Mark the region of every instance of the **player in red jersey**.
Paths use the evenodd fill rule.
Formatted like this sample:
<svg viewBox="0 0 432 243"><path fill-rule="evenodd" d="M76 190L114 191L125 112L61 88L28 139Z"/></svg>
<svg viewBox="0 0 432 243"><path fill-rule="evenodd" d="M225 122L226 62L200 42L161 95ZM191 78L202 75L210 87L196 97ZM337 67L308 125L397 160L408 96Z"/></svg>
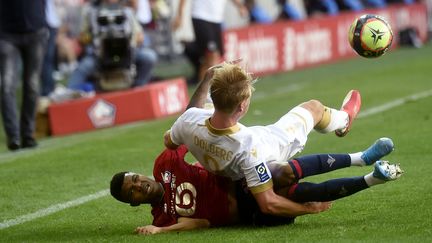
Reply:
<svg viewBox="0 0 432 243"><path fill-rule="evenodd" d="M113 176L111 183L111 193L113 197L122 202L129 203L132 207L147 203L152 205L153 224L136 228L137 233L157 233L169 231L177 231L214 226L230 225L242 222L239 216L236 194L243 193L240 189L236 191L235 183L227 178L214 175L207 171L201 166L192 165L184 161L184 157L187 152L186 146L181 146L175 150L167 149L161 153L155 162L153 173L154 179L132 172L120 172ZM308 213L317 213L328 209L331 203L308 203ZM241 200L253 204L253 198L244 193ZM291 222L293 219L287 218L284 222ZM242 211L243 215L251 213Z"/></svg>
<svg viewBox="0 0 432 243"><path fill-rule="evenodd" d="M184 161L184 157L187 152L186 147L182 146L175 150L167 149L156 159L153 172L154 180L142 175L130 172L120 172L113 176L111 183L111 193L113 197L132 206L137 206L141 204L152 204L153 224L137 228L136 232L140 234L152 234L173 231L179 231L216 226L239 224L265 225L286 224L294 222L294 217L280 217L262 214L251 193L247 189L244 181L233 182L227 178L213 175L200 166L192 165ZM352 154L320 154L305 156L286 162L292 170L293 184L289 187L279 187L275 182L275 191L280 195L302 204L307 210L301 214L317 213L327 210L331 205L330 201L345 197L378 184L397 179L402 173L398 165L392 165L384 161L376 161L374 172L364 176L329 180L322 183L297 182L305 177L328 172L334 170L349 167L352 160ZM381 142L389 140L381 138L363 153L374 159L376 149L389 144Z"/></svg>

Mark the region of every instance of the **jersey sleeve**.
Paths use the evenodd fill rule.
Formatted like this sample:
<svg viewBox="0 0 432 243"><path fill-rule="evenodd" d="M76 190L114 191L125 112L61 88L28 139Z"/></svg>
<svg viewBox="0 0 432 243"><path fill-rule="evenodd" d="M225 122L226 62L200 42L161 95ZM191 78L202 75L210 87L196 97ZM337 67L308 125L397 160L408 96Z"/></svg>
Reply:
<svg viewBox="0 0 432 243"><path fill-rule="evenodd" d="M211 116L212 112L211 110L207 110L193 107L185 111L174 123L170 130L170 142L171 142L177 145L186 144L186 139L189 139L190 134L191 134L190 130L198 123L202 122L202 120Z"/></svg>
<svg viewBox="0 0 432 243"><path fill-rule="evenodd" d="M248 158L243 163L242 167L248 187L253 194L259 193L267 190L273 187L272 176L268 167L264 159L257 154L257 152L254 148L252 152L250 150Z"/></svg>
<svg viewBox="0 0 432 243"><path fill-rule="evenodd" d="M180 145L184 144L183 139L183 134L182 136L184 129L185 119L188 115L188 111L190 110L188 110L182 114L174 123L171 128L169 132L170 137L169 135L170 142L176 145Z"/></svg>

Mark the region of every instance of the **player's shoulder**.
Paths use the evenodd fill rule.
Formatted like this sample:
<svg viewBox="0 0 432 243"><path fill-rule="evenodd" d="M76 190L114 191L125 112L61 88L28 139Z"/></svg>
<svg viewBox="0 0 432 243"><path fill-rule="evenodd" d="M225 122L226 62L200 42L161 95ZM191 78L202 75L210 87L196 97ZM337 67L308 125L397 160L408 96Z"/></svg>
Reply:
<svg viewBox="0 0 432 243"><path fill-rule="evenodd" d="M237 135L237 139L240 140L241 143L248 146L253 146L258 143L259 143L260 139L260 137L252 130L250 128L238 123L239 131L236 135Z"/></svg>
<svg viewBox="0 0 432 243"><path fill-rule="evenodd" d="M205 109L193 107L187 110L181 115L180 119L187 120L197 120L210 117L213 113L213 111Z"/></svg>
<svg viewBox="0 0 432 243"><path fill-rule="evenodd" d="M157 158L155 162L155 166L159 167L163 167L165 166L169 167L175 164L183 163L185 155L188 151L186 147L186 146L183 145L178 147L178 148L174 150L170 149L165 149Z"/></svg>

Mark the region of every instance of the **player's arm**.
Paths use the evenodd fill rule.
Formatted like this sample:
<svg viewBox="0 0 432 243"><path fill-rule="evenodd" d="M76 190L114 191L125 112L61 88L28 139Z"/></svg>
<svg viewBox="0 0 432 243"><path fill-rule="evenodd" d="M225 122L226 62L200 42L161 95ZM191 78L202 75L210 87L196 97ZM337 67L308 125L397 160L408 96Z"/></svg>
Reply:
<svg viewBox="0 0 432 243"><path fill-rule="evenodd" d="M207 70L203 80L201 80L197 86L197 87L191 98L189 103L186 109L193 108L191 107L203 108L206 102L208 93L209 91L210 81L212 78L214 74L214 70L217 68L221 67L220 65L216 65L216 66L211 67Z"/></svg>
<svg viewBox="0 0 432 243"><path fill-rule="evenodd" d="M299 215L319 213L327 210L331 207L331 202L314 202L302 203L304 204L294 202L288 199L278 195L274 191L272 187L267 190L253 194L255 199L259 206L261 211L266 214L276 215L277 216L290 217L301 216ZM250 189L253 191L253 188Z"/></svg>
<svg viewBox="0 0 432 243"><path fill-rule="evenodd" d="M171 130L169 130L165 132L164 137L164 144L166 148L174 150L178 148L180 146L176 144L171 140L170 131Z"/></svg>
<svg viewBox="0 0 432 243"><path fill-rule="evenodd" d="M197 229L202 228L206 228L210 227L210 222L206 219L197 219L191 218L181 217L176 224L164 227L159 227L152 225L150 225L139 227L135 230L136 233L145 235L161 233L167 232L171 232L176 231L174 232L183 231Z"/></svg>

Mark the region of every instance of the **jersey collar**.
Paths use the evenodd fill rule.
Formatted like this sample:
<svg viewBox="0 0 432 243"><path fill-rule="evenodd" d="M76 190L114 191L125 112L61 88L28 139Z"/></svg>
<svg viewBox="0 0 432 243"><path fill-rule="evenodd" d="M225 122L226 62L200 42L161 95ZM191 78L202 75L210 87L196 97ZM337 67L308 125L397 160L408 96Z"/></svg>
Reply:
<svg viewBox="0 0 432 243"><path fill-rule="evenodd" d="M240 130L240 126L237 124L234 125L228 128L222 129L218 129L213 127L210 122L210 118L205 121L205 124L208 130L212 133L216 135L228 135L233 134L239 131Z"/></svg>

